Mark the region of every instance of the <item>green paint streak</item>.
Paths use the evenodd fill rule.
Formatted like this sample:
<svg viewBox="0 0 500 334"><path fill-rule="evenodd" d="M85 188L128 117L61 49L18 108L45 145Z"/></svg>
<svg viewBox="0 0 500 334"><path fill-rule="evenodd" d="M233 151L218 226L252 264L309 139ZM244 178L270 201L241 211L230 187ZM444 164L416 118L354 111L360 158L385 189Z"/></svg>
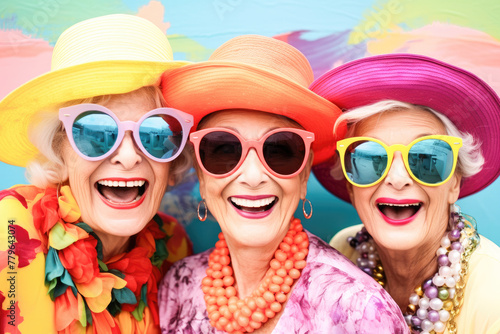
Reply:
<svg viewBox="0 0 500 334"><path fill-rule="evenodd" d="M48 41L52 45L54 45L61 33L69 27L78 22L91 18L114 13L135 14L120 0L87 0L83 1L63 0L26 0L22 1L2 1L0 4L0 26L4 29L20 29L26 35L36 38L41 38Z"/></svg>
<svg viewBox="0 0 500 334"><path fill-rule="evenodd" d="M167 35L173 51L174 53L174 59L178 60L199 61L207 60L213 51L205 47L196 41L185 36L176 34L177 35Z"/></svg>
<svg viewBox="0 0 500 334"><path fill-rule="evenodd" d="M474 1L462 0L386 0L384 1L378 0L369 8L363 13L363 17L359 24L354 27L349 42L355 44L362 42L369 39L377 39L383 37L384 33L392 30L395 25L407 31L423 27L434 22L446 23L470 28L484 32L500 40L500 26L498 23L500 16L500 2L493 0L478 0Z"/></svg>

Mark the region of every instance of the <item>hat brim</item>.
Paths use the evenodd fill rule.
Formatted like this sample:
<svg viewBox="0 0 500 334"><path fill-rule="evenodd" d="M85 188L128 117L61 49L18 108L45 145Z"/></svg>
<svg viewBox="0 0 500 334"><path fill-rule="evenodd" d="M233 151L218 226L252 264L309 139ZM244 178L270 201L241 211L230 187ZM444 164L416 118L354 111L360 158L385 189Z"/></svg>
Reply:
<svg viewBox="0 0 500 334"><path fill-rule="evenodd" d="M157 84L162 73L170 69L174 69L190 63L186 61L156 62L125 60L91 62L73 66L44 74L19 87L4 98L0 103L0 160L9 164L24 167L37 155L38 151L28 138L28 129L33 120L33 116L39 112L68 101L103 95L127 93L145 86Z"/></svg>
<svg viewBox="0 0 500 334"><path fill-rule="evenodd" d="M479 173L471 177L463 179L460 192L460 198L476 193L491 184L500 174L500 99L491 87L475 75L465 70L425 56L406 54L388 54L356 60L336 68L324 74L311 85L310 89L346 110L386 100L395 100L429 107L447 116L459 130L470 134L481 143L481 150L485 160L483 168ZM331 175L331 171L337 156L314 168L313 172L321 184L334 195L350 203L345 179L335 180Z"/></svg>
<svg viewBox="0 0 500 334"><path fill-rule="evenodd" d="M312 145L314 156L313 164L317 164L326 160L335 153L335 139L331 130L336 119L341 113L339 108L325 99L313 93L307 88L274 73L249 65L235 62L223 61L208 61L201 63L188 65L165 74L162 83L165 98L169 106L188 112L194 116L194 131L203 117L216 111L230 109L243 109L256 110L285 116L299 123L304 129L315 133L315 140Z"/></svg>

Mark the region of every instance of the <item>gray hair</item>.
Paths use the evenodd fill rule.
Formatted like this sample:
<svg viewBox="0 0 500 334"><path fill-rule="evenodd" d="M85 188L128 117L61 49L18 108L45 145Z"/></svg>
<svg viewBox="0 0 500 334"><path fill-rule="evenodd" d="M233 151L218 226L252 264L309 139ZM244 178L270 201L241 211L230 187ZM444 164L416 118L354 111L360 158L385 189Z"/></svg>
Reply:
<svg viewBox="0 0 500 334"><path fill-rule="evenodd" d="M28 131L30 140L39 151L39 155L26 166L26 176L30 183L38 187L43 188L50 186L55 186L66 181L62 176L60 172L64 165L60 152L61 152L63 141L66 135L62 123L58 117L58 108L85 103L104 104L110 100L113 95L104 95L83 99L70 101L50 110L46 110L37 114L36 119L32 122L33 126ZM171 164L170 169L176 184L180 182L192 164L192 158L187 149L183 151ZM159 87L155 86L146 86L133 92L144 95L149 98L154 108L165 107L166 105Z"/></svg>
<svg viewBox="0 0 500 334"><path fill-rule="evenodd" d="M424 106L410 104L394 100L386 100L356 108L342 114L337 120L333 128L335 132L341 123L346 123L348 128L346 137L352 137L356 129L356 125L368 117L388 111L401 110L407 110L415 108L428 112L436 117L441 121L445 128L447 135L458 137L463 139L463 145L459 151L456 172L460 174L463 178L471 177L481 171L484 163L484 158L480 149L481 143L470 134L462 132L444 115L428 107ZM343 177L339 159L337 159L335 164L332 169L331 174L334 179L342 179Z"/></svg>

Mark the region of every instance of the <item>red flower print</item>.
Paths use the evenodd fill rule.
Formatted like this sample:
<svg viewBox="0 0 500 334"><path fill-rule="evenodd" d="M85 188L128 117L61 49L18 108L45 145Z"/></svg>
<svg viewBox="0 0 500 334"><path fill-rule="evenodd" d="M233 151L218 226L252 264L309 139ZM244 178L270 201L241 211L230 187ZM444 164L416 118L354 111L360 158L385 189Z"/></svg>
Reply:
<svg viewBox="0 0 500 334"><path fill-rule="evenodd" d="M29 233L25 229L18 225L14 225L14 233L16 240L14 244L15 253L18 257L18 268L22 268L25 267L31 263L33 259L35 259L37 253L41 251L39 248L41 245L41 241L37 239L29 238Z"/></svg>
<svg viewBox="0 0 500 334"><path fill-rule="evenodd" d="M11 196L15 197L25 208L28 208L27 204L26 199L13 189L8 189L0 191L0 199L1 201L4 197Z"/></svg>

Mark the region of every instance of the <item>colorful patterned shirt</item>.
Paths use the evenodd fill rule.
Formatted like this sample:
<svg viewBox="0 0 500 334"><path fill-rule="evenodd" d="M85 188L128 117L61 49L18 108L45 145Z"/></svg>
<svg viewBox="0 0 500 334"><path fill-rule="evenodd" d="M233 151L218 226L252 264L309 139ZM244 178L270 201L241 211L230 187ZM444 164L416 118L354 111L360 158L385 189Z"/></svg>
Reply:
<svg viewBox="0 0 500 334"><path fill-rule="evenodd" d="M317 237L307 232L310 243L307 264L293 289L282 314L273 332L286 334L297 333L407 333L408 329L401 312L397 305L383 288L370 277L361 271L350 261ZM159 293L160 322L162 333L197 333L223 333L210 326L200 282L206 275L205 271L208 266L208 257L212 249L202 253L188 257L174 264L161 283Z"/></svg>
<svg viewBox="0 0 500 334"><path fill-rule="evenodd" d="M157 284L172 263L192 253L192 246L183 228L170 216L159 214L139 233L134 238L134 248L128 252L117 255L106 261L102 261L102 244L90 227L79 220L80 212L68 186L62 187L59 194L54 188L41 189L31 186L18 186L0 192L0 333L91 333L107 334L124 333L159 333L157 301Z"/></svg>

